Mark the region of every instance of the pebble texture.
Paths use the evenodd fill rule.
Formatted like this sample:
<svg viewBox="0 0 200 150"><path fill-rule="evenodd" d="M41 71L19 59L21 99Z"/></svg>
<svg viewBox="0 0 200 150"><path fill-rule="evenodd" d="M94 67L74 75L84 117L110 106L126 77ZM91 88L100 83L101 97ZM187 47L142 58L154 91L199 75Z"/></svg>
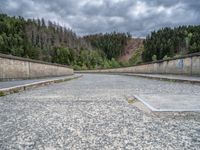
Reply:
<svg viewBox="0 0 200 150"><path fill-rule="evenodd" d="M167 149L200 149L200 113L185 113L181 114L175 113L168 115L147 113L140 110L127 102L127 98L137 94L153 94L157 93L172 94L200 95L200 86L191 84L162 81L126 76L110 75L91 75L89 74L79 79L47 86L24 92L10 95L4 97L0 97L0 150L9 149L45 149L49 150L60 149L109 149L113 150L122 149L130 150L137 149L150 149L154 150Z"/></svg>

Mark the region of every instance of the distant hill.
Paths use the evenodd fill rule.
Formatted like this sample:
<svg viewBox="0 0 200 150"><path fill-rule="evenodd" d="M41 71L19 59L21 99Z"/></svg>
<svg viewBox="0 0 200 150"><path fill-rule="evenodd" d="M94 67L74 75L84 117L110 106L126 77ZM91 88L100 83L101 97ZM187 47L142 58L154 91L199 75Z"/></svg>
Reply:
<svg viewBox="0 0 200 150"><path fill-rule="evenodd" d="M97 49L102 50L105 54L107 58L111 60L113 58L115 58L116 59L124 54L124 50L127 45L129 40L131 39L131 35L128 33L121 33L113 32L111 33L99 34L89 35L84 37L85 40L91 43L91 45Z"/></svg>

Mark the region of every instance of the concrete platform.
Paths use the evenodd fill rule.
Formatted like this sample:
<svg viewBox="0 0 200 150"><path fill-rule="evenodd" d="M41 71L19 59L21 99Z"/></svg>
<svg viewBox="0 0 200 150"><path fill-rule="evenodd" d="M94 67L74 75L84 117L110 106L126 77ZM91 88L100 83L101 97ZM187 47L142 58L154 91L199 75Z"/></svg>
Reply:
<svg viewBox="0 0 200 150"><path fill-rule="evenodd" d="M169 111L176 112L185 112L196 111L200 112L200 96L198 95L189 95L191 96L185 95L169 95L149 94L141 94L137 95L134 95L134 97L140 101L148 107L151 111L160 112L171 112Z"/></svg>

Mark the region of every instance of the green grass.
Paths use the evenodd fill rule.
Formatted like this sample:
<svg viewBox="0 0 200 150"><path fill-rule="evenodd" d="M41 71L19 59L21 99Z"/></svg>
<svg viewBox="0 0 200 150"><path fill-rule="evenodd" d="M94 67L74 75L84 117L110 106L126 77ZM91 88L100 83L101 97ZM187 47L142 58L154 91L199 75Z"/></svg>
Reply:
<svg viewBox="0 0 200 150"><path fill-rule="evenodd" d="M128 99L128 103L131 104L135 103L137 100L135 99Z"/></svg>
<svg viewBox="0 0 200 150"><path fill-rule="evenodd" d="M129 60L129 64L132 65L136 65L142 63L142 54L144 50L142 46L141 48L139 48L134 52L132 56Z"/></svg>
<svg viewBox="0 0 200 150"><path fill-rule="evenodd" d="M0 97L7 95L4 93L4 92L0 91Z"/></svg>

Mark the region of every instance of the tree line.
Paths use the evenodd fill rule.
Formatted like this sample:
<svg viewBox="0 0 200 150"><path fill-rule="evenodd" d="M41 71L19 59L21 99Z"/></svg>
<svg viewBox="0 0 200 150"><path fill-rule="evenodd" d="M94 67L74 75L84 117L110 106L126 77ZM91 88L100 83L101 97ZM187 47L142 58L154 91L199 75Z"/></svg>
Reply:
<svg viewBox="0 0 200 150"><path fill-rule="evenodd" d="M121 33L114 32L110 33L101 34L88 35L83 38L90 42L92 46L98 49L103 50L103 51L108 59L111 60L113 58L118 58L118 57L123 55L123 51L125 46L126 46L128 40L132 38L131 37L130 33Z"/></svg>
<svg viewBox="0 0 200 150"><path fill-rule="evenodd" d="M144 50L142 54L143 61L146 62L157 60L160 60L174 57L187 54L198 52L200 52L200 25L196 26L182 26L174 28L168 28L168 27L161 29L157 31L153 31L151 34L147 36L146 40L144 40Z"/></svg>
<svg viewBox="0 0 200 150"><path fill-rule="evenodd" d="M127 35L122 33L112 33L108 34L93 35L85 37L80 37L75 34L72 30L62 26L54 22L50 21L46 21L43 19L28 19L26 20L22 17L12 17L5 14L0 14L0 53L40 60L54 63L58 63L72 66L77 69L85 69L106 68L119 67L120 65L116 60L117 56L121 55L123 46L125 45L127 39ZM120 42L118 45L118 40Z"/></svg>
<svg viewBox="0 0 200 150"><path fill-rule="evenodd" d="M61 26L60 25L50 21L46 24L44 19L30 19L26 20L22 17L11 17L4 14L0 14L0 52L7 54L11 54L16 56L25 57L47 61L53 61L54 58L55 48L61 46L79 50L80 49L91 49L90 43L86 43L84 39L79 37L71 30Z"/></svg>
<svg viewBox="0 0 200 150"><path fill-rule="evenodd" d="M0 53L39 60L55 63L63 64L71 66L77 69L90 69L109 68L139 64L140 63L169 58L191 53L200 52L200 26L182 26L174 28L164 28L157 31L153 31L150 35L148 35L144 41L144 46L141 47L134 52L132 58L127 62L119 62L117 61L120 56L124 55L124 49L131 37L130 33L122 33L112 32L110 33L89 35L82 37L77 36L75 32L52 21L46 21L43 19L25 19L22 17L12 17L5 14L0 14Z"/></svg>

